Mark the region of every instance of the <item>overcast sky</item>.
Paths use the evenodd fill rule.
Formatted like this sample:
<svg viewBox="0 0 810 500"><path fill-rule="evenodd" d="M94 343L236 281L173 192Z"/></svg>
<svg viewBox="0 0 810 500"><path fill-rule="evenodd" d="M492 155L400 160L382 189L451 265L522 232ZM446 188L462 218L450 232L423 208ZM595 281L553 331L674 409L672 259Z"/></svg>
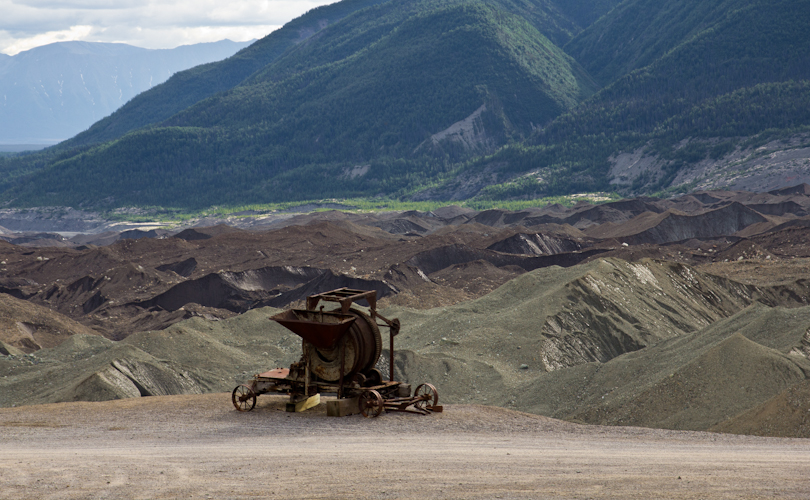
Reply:
<svg viewBox="0 0 810 500"><path fill-rule="evenodd" d="M289 21L318 6L333 3L338 0L0 0L0 53L11 55L39 46L59 41L79 40L101 42L121 42L145 48L173 48L180 45L215 41L227 38L238 42L262 37Z"/></svg>

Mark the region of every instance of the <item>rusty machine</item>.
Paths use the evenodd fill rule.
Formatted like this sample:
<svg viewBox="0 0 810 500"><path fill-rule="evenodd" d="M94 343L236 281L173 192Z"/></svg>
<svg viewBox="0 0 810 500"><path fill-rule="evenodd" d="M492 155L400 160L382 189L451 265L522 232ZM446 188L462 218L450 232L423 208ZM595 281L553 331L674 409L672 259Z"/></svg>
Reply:
<svg viewBox="0 0 810 500"><path fill-rule="evenodd" d="M411 395L409 385L394 381L394 337L399 333L400 323L398 319L387 319L376 311L377 292L342 288L307 297L306 309L291 309L269 317L303 339L301 359L288 368L278 368L254 376L251 382L236 387L232 393L232 402L238 411L251 411L255 406L258 395L270 393L290 395L287 411L295 411L296 407L314 395L322 393L337 394L337 400L326 403L328 414L336 416L360 413L367 417L375 417L386 411L402 411L423 414L443 411L438 404L438 393L433 385L426 383L419 385ZM387 381L376 366L382 352L382 342L380 327L389 328L390 371ZM369 305L368 314L352 305L364 299ZM325 303L338 303L337 309L325 310Z"/></svg>

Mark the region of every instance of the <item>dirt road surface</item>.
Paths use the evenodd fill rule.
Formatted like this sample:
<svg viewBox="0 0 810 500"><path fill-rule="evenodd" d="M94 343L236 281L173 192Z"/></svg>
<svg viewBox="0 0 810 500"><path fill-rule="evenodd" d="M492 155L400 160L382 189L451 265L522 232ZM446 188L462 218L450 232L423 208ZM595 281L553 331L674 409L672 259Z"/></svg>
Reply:
<svg viewBox="0 0 810 500"><path fill-rule="evenodd" d="M0 499L202 498L359 499L435 498L440 499L709 499L810 498L810 441L620 427L582 426L500 408L469 405L446 406L444 413L427 416L387 413L373 420L357 416L338 418L326 417L324 403L306 413L284 413L284 396L261 396L254 412L238 414L231 405L229 393L202 395L139 398L98 403L68 403L0 409Z"/></svg>

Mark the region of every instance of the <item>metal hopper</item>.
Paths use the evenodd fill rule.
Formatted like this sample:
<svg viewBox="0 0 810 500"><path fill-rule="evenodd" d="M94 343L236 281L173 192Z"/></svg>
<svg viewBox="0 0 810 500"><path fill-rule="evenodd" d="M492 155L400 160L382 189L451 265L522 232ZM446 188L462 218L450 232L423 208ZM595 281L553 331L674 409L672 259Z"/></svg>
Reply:
<svg viewBox="0 0 810 500"><path fill-rule="evenodd" d="M269 318L272 319L302 338L319 349L333 349L356 320L356 316L347 314L328 312L294 309L281 312Z"/></svg>

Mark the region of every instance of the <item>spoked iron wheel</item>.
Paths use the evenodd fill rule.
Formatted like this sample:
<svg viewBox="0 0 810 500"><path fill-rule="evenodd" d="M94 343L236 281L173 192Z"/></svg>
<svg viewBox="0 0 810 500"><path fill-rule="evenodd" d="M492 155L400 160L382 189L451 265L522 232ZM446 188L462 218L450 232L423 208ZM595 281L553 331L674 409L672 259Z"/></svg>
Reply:
<svg viewBox="0 0 810 500"><path fill-rule="evenodd" d="M384 404L382 396L375 390L368 390L363 392L359 398L359 409L363 416L368 418L380 416L384 409Z"/></svg>
<svg viewBox="0 0 810 500"><path fill-rule="evenodd" d="M232 391L232 400L233 404L238 411L245 412L250 411L255 408L257 396L250 387L246 385L239 385Z"/></svg>
<svg viewBox="0 0 810 500"><path fill-rule="evenodd" d="M418 399L414 406L422 410L424 410L437 405L438 399L438 393L436 388L432 384L424 383L417 387L414 393L414 398Z"/></svg>

